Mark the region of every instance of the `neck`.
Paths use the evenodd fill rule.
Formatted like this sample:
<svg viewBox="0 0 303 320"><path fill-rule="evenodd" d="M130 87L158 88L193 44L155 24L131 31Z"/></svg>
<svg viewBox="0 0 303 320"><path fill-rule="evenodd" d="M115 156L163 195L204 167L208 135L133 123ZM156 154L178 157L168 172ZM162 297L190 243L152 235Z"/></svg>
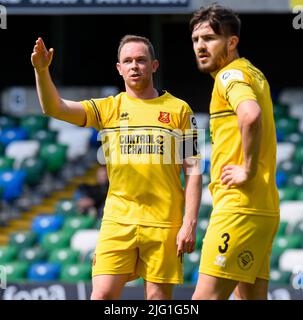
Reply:
<svg viewBox="0 0 303 320"><path fill-rule="evenodd" d="M145 100L148 99L153 99L158 97L159 96L158 91L154 88L152 86L144 89L136 89L126 86L126 91L128 95L134 98Z"/></svg>
<svg viewBox="0 0 303 320"><path fill-rule="evenodd" d="M232 62L240 57L238 53L238 51L237 51L233 52L233 53L229 55L220 68L215 71L211 73L211 76L214 78L220 70L221 70Z"/></svg>

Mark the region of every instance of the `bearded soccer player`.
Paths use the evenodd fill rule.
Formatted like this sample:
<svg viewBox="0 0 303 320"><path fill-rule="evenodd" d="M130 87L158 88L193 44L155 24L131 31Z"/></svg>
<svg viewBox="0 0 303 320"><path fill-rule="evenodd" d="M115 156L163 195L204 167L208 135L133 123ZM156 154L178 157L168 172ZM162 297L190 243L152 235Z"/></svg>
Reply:
<svg viewBox="0 0 303 320"><path fill-rule="evenodd" d="M183 282L182 265L182 254L193 252L195 245L197 218L201 196L201 177L198 152L195 146L196 135L195 120L191 109L187 103L173 96L168 92L155 89L153 85L153 74L157 70L159 63L155 58L153 46L147 38L128 34L121 40L118 52L118 61L116 66L125 83L126 92L102 99L92 99L78 102L62 99L55 87L48 70L54 53L53 49L47 50L41 38L37 40L32 55L32 63L35 69L37 90L43 112L50 116L81 126L92 127L101 130L109 180L109 189L92 269L93 281L92 299L118 299L126 282L139 277L144 278L146 299L172 299L173 284L179 284ZM186 177L186 185L184 191L179 177L182 164Z"/></svg>
<svg viewBox="0 0 303 320"><path fill-rule="evenodd" d="M279 223L278 193L275 180L276 158L276 138L270 87L263 73L244 57L240 57L237 48L240 36L240 18L231 10L216 4L206 8L201 8L193 13L190 24L193 46L199 70L204 73L210 73L214 80L214 84L210 106L210 130L212 146L211 167L211 181L209 187L213 200L213 210L203 243L198 280L193 299L228 299L233 291L236 299L266 299L267 297L272 242Z"/></svg>

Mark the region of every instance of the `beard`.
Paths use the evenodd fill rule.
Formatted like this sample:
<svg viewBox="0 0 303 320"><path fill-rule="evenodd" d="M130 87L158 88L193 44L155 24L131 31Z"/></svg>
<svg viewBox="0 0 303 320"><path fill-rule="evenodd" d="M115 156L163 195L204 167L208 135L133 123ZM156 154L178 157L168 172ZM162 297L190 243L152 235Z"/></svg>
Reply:
<svg viewBox="0 0 303 320"><path fill-rule="evenodd" d="M212 58L210 57L211 59L212 60L204 64L201 63L198 58L196 59L198 68L202 73L212 73L219 70L225 65L225 61L227 60L228 56L227 43L223 48L217 55Z"/></svg>

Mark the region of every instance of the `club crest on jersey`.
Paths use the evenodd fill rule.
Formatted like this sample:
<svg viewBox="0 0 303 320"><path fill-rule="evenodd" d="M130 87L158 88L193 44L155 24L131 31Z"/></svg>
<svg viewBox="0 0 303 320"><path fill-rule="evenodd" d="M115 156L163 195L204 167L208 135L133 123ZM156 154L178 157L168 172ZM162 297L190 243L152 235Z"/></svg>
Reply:
<svg viewBox="0 0 303 320"><path fill-rule="evenodd" d="M160 110L160 116L159 114L158 120L163 123L169 123L170 121L170 113L166 112L161 112Z"/></svg>

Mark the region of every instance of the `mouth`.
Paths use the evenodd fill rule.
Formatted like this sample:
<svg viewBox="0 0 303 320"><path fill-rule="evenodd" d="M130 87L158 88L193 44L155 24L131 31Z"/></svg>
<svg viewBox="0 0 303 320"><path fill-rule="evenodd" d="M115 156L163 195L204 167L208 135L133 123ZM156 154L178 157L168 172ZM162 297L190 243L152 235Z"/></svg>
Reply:
<svg viewBox="0 0 303 320"><path fill-rule="evenodd" d="M203 63L207 61L210 57L210 55L208 54L202 53L204 54L198 54L198 60Z"/></svg>
<svg viewBox="0 0 303 320"><path fill-rule="evenodd" d="M137 73L133 74L129 77L134 80L139 79L141 75Z"/></svg>

